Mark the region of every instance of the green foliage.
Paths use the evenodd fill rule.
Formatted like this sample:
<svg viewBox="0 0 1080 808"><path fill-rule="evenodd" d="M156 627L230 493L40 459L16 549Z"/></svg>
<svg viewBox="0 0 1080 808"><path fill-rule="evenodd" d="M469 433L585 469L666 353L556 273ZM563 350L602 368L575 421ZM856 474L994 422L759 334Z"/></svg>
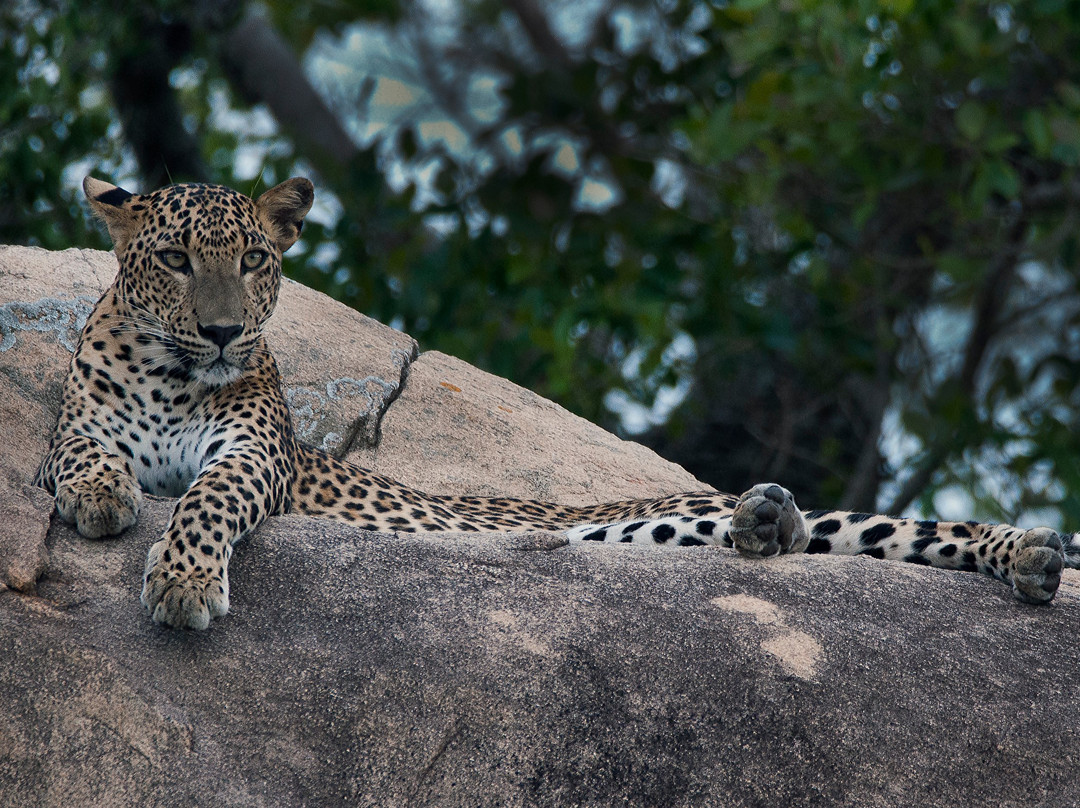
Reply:
<svg viewBox="0 0 1080 808"><path fill-rule="evenodd" d="M0 243L27 242L57 249L79 244L96 245L104 244L79 212L79 200L73 187L65 187L62 174L68 165L81 161L107 162L116 155L109 142L109 111L102 96L89 87L88 76L96 72L90 54L74 34L75 19L15 5L0 15L0 134Z"/></svg>
<svg viewBox="0 0 1080 808"><path fill-rule="evenodd" d="M208 15L205 4L142 3L138 14L106 14L95 2L53 13L23 2L0 16L0 240L59 246L101 244L77 206L74 166L125 181L137 172L109 103L113 67L136 50L148 24L186 32L170 82L212 180L248 190L314 170L321 197L333 197L342 214L313 217L290 271L294 276L416 336L424 347L448 351L522 383L607 426L620 427L627 407L654 413L650 441L712 483L734 490L774 476L814 503L903 507L916 498L932 513L942 490L963 491L972 513L1008 518L1050 507L1080 523L1080 447L1073 403L1080 393L1077 207L1080 195L1080 3L1073 0L1008 4L927 0L828 3L706 2L628 3L601 12L582 46L548 19L549 30L508 10L531 5L463 1L444 34L431 33L416 5L386 1L357 10L340 2L269 3L270 18L299 55L361 22L398 36L400 68L424 84L433 106L467 135L468 146L454 149L423 134L430 110L397 121L344 165L310 155L238 95L220 45L242 7ZM500 108L483 119L471 114L460 90L480 75L496 81ZM360 118L366 77L357 69L347 93L327 96L342 120ZM907 439L888 453L895 469L873 452L887 418ZM690 397L669 414L658 398L690 388ZM409 179L398 194L383 179L391 170Z"/></svg>

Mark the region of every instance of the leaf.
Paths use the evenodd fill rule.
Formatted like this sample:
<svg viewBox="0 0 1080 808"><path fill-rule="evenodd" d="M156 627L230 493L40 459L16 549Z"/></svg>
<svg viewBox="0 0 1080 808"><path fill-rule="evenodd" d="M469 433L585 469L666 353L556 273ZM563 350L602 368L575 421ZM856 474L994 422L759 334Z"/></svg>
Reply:
<svg viewBox="0 0 1080 808"><path fill-rule="evenodd" d="M993 189L993 181L992 172L987 163L983 162L977 166L973 180L968 190L967 196L969 203L972 207L973 214L978 215L984 207Z"/></svg>
<svg viewBox="0 0 1080 808"><path fill-rule="evenodd" d="M960 133L969 141L977 141L984 131L987 121L987 111L984 105L976 101L969 99L960 105L955 114L955 122Z"/></svg>
<svg viewBox="0 0 1080 808"><path fill-rule="evenodd" d="M986 150L993 153L999 153L1008 151L1018 145L1021 141L1020 136L1013 132L1009 131L997 131L987 137L985 143Z"/></svg>
<svg viewBox="0 0 1080 808"><path fill-rule="evenodd" d="M1071 116L1062 114L1054 116L1050 123L1050 129L1055 139L1059 143L1075 147L1080 147L1080 123Z"/></svg>
<svg viewBox="0 0 1080 808"><path fill-rule="evenodd" d="M1015 170L1007 163L1002 160L994 160L987 163L987 170L989 174L989 184L992 189L1008 199L1012 199L1018 196L1020 189L1020 179Z"/></svg>
<svg viewBox="0 0 1080 808"><path fill-rule="evenodd" d="M1039 157L1045 157L1049 155L1052 146L1053 136L1046 118L1041 109L1033 108L1025 112L1023 118L1023 131Z"/></svg>
<svg viewBox="0 0 1080 808"><path fill-rule="evenodd" d="M956 48L963 56L970 58L978 58L981 42L978 26L972 23L969 18L962 14L948 18L947 29L953 36Z"/></svg>
<svg viewBox="0 0 1080 808"><path fill-rule="evenodd" d="M745 106L753 113L763 113L769 110L774 96L779 92L783 76L779 71L766 71L757 77L747 89Z"/></svg>
<svg viewBox="0 0 1080 808"><path fill-rule="evenodd" d="M1080 110L1080 88L1075 84L1063 81L1056 86L1057 93L1067 107L1073 110Z"/></svg>
<svg viewBox="0 0 1080 808"><path fill-rule="evenodd" d="M898 17L902 17L908 15L912 10L914 6L914 0L883 0L882 6L892 14Z"/></svg>

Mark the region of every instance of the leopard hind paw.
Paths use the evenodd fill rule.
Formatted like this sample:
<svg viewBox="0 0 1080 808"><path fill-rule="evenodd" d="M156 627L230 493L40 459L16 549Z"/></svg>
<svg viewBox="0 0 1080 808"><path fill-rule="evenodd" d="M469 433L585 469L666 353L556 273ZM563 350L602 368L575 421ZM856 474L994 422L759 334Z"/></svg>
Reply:
<svg viewBox="0 0 1080 808"><path fill-rule="evenodd" d="M761 484L747 491L740 499L733 513L730 534L733 545L742 555L753 558L766 558L781 554L803 552L809 541L809 534L804 517L798 509L790 492L776 484Z"/></svg>
<svg viewBox="0 0 1080 808"><path fill-rule="evenodd" d="M1061 536L1050 528L1035 528L1024 533L1019 540L1013 565L1012 583L1014 596L1020 601L1033 604L1044 604L1052 601L1060 583L1062 570L1066 563L1066 557Z"/></svg>

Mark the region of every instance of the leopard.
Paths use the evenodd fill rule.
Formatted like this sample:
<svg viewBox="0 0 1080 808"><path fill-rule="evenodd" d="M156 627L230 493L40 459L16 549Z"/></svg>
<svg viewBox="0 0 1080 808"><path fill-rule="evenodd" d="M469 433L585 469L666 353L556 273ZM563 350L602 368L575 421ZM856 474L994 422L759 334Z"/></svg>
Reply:
<svg viewBox="0 0 1080 808"><path fill-rule="evenodd" d="M296 176L253 198L219 184L183 183L137 194L88 175L82 186L93 214L103 222L113 243L119 272L88 315L65 377L56 425L35 482L54 496L56 514L89 540L119 535L137 522L144 494L177 499L163 535L148 549L140 599L153 622L170 628L204 630L230 610L229 563L235 546L270 517L290 513L338 521L377 532L559 532L562 543L620 543L655 546L732 548L746 558L759 559L802 553L857 555L985 574L1006 583L1021 603L1047 604L1055 597L1064 567L1080 567L1077 534L972 521L936 521L830 510L800 511L790 491L777 483L757 483L739 496L708 490L590 505L570 505L511 498L428 493L340 459L297 439L278 368L262 331L276 305L282 280L282 255L298 240L315 196L312 181Z"/></svg>

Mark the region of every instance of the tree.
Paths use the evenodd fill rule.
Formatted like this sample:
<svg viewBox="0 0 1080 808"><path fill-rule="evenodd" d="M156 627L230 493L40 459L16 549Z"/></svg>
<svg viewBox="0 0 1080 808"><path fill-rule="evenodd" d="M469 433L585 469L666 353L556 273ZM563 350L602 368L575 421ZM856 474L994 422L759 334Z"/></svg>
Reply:
<svg viewBox="0 0 1080 808"><path fill-rule="evenodd" d="M1018 4L901 0L831 4L658 2L574 4L458 2L367 5L366 16L332 4L144 3L128 16L23 3L4 13L2 63L10 68L0 113L15 124L0 142L0 239L60 246L87 242L87 224L76 209L71 167L90 166L113 179L208 179L242 187L310 171L341 213L317 216L293 275L413 334L425 345L454 353L535 389L608 426L630 430L720 488L737 490L762 479L780 479L807 503L863 509L950 508L945 490L962 516L1080 520L1080 471L1073 402L1079 387L1076 209L1080 194L1080 3L1062 0ZM391 117L383 95L395 87L406 100Z"/></svg>

